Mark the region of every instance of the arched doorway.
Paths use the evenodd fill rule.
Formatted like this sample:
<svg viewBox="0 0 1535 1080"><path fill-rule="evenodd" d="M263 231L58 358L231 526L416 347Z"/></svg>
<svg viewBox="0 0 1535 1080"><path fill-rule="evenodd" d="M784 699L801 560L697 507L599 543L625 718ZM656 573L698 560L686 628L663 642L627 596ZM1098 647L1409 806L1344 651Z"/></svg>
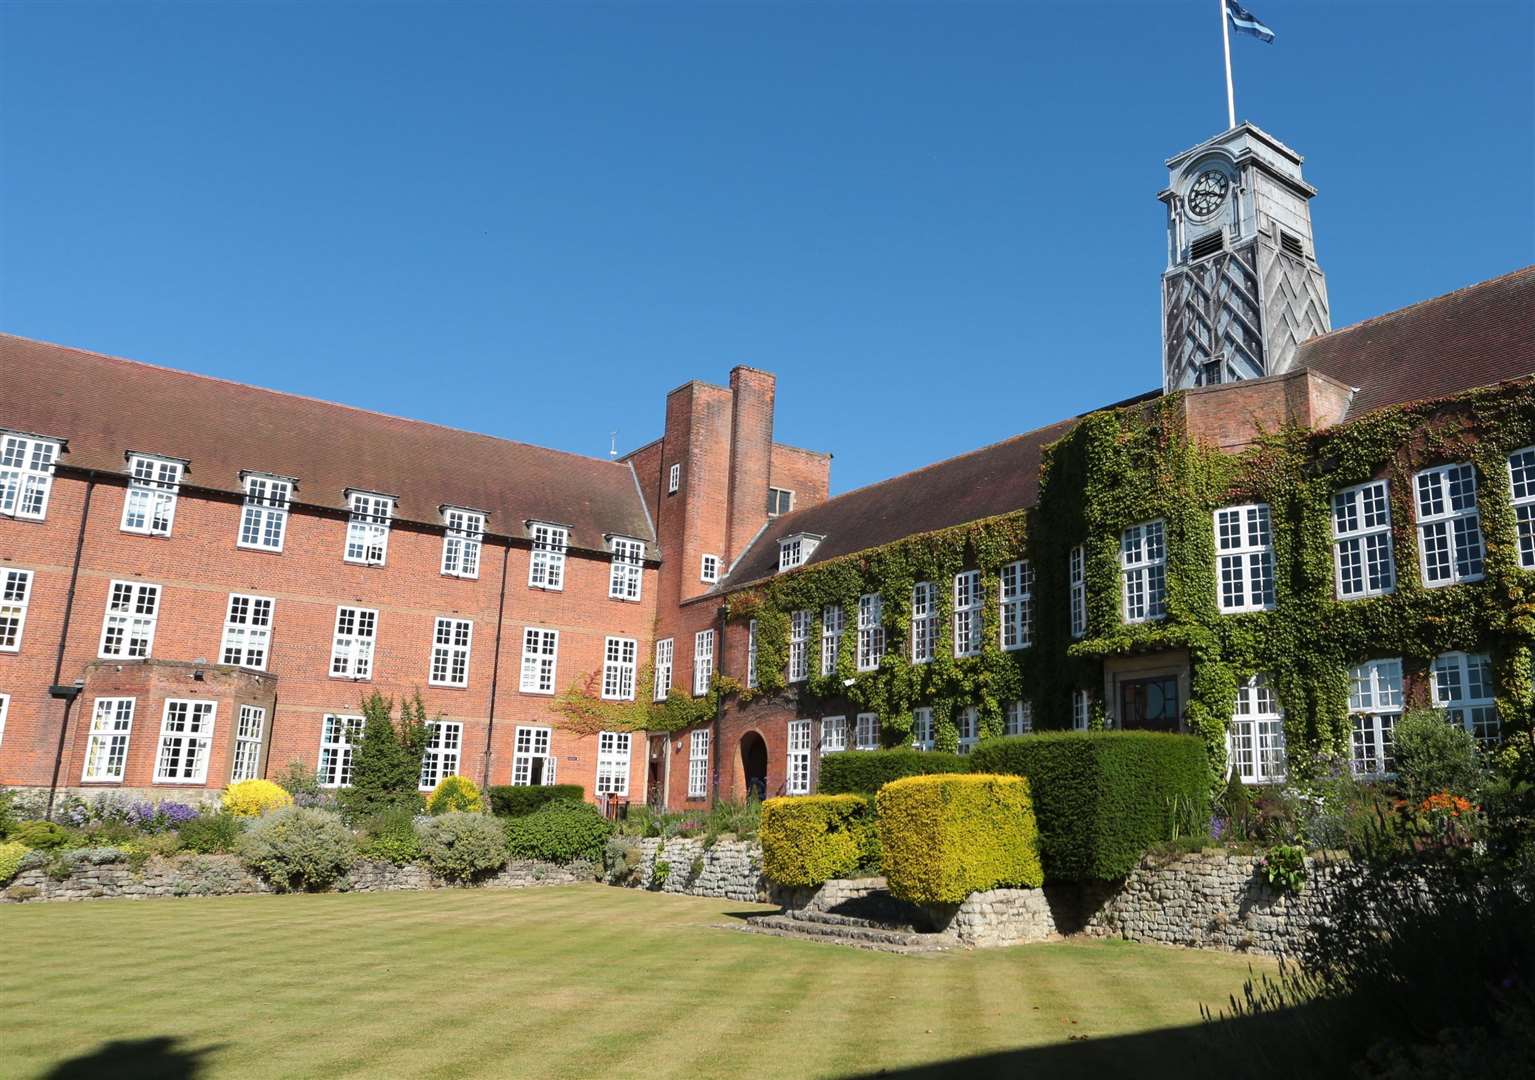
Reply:
<svg viewBox="0 0 1535 1080"><path fill-rule="evenodd" d="M760 735L754 731L747 731L740 740L740 758L746 798L764 799L767 794L767 749L764 741Z"/></svg>

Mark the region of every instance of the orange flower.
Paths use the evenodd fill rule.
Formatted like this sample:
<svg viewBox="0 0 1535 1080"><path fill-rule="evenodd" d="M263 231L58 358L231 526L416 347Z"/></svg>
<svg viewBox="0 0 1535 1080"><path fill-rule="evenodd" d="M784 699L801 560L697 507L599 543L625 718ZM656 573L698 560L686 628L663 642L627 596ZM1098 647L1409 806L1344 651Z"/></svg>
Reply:
<svg viewBox="0 0 1535 1080"><path fill-rule="evenodd" d="M1445 791L1430 796L1423 800L1418 809L1422 812L1447 812L1453 817L1457 817L1464 813L1471 813L1474 809L1474 805L1464 798Z"/></svg>

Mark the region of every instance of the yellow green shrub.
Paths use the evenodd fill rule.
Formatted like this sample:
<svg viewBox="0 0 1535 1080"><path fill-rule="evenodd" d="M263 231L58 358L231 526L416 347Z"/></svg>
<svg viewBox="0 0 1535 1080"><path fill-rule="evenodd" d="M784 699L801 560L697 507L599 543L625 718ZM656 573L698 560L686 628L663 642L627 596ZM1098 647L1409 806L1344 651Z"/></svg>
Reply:
<svg viewBox="0 0 1535 1080"><path fill-rule="evenodd" d="M436 815L452 812L484 813L485 808L481 793L472 780L458 775L449 775L440 780L427 799L426 806L428 813Z"/></svg>
<svg viewBox="0 0 1535 1080"><path fill-rule="evenodd" d="M1021 777L984 774L939 774L904 778L885 785L877 794L878 826L884 871L890 891L899 898L918 904L953 904L962 902L970 893L1003 886L1039 887L1043 881L1036 824L1027 781Z"/></svg>
<svg viewBox="0 0 1535 1080"><path fill-rule="evenodd" d="M872 871L878 860L878 840L868 799L855 795L776 797L762 803L759 837L763 850L763 872L770 881L786 886L815 886L832 879L852 876L862 871Z"/></svg>
<svg viewBox="0 0 1535 1080"><path fill-rule="evenodd" d="M4 884L14 877L20 868L20 864L30 850L27 846L18 842L12 841L0 843L0 884Z"/></svg>
<svg viewBox="0 0 1535 1080"><path fill-rule="evenodd" d="M258 817L271 810L291 805L293 801L291 794L274 782L263 779L251 779L232 784L223 792L222 803L223 810L238 817Z"/></svg>

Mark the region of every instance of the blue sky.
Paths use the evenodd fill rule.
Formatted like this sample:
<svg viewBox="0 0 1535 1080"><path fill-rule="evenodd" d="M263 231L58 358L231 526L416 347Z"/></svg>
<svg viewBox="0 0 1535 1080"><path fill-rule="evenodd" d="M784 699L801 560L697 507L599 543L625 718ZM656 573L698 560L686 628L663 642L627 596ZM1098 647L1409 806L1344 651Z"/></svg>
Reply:
<svg viewBox="0 0 1535 1080"><path fill-rule="evenodd" d="M0 329L585 453L638 445L659 433L665 391L692 377L721 382L738 362L779 374L778 439L834 452L833 489L846 490L1158 385L1163 159L1225 127L1218 12L1213 0L1124 3L282 3L17 3L0 1ZM1303 152L1337 326L1535 262L1535 3L1258 0L1247 5L1279 33L1275 45L1234 37L1238 111Z"/></svg>

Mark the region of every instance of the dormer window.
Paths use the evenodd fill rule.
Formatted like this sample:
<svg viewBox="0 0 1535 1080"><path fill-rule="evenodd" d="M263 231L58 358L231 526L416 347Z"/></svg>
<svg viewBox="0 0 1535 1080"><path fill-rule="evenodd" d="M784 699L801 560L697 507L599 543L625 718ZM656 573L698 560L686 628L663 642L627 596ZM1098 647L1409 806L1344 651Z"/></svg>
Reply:
<svg viewBox="0 0 1535 1080"><path fill-rule="evenodd" d="M473 579L478 577L481 550L486 520L485 513L465 508L443 506L441 510L444 518L445 534L441 570L442 575Z"/></svg>
<svg viewBox="0 0 1535 1080"><path fill-rule="evenodd" d="M633 538L614 536L609 539L613 555L610 572L610 598L634 601L641 600L644 551L644 542Z"/></svg>
<svg viewBox="0 0 1535 1080"><path fill-rule="evenodd" d="M779 571L782 572L802 565L809 559L823 537L804 533L799 533L784 538L779 541L780 546Z"/></svg>
<svg viewBox="0 0 1535 1080"><path fill-rule="evenodd" d="M529 522L533 549L530 562L529 587L562 591L566 556L569 540L569 531L566 527L542 522Z"/></svg>
<svg viewBox="0 0 1535 1080"><path fill-rule="evenodd" d="M0 432L0 515L40 520L45 517L55 463L62 445L59 441L16 433Z"/></svg>
<svg viewBox="0 0 1535 1080"><path fill-rule="evenodd" d="M126 494L120 527L122 531L148 535L169 536L171 531L179 486L185 466L182 461L141 454L130 454L128 460L130 480Z"/></svg>
<svg viewBox="0 0 1535 1080"><path fill-rule="evenodd" d="M391 496L349 489L347 493L350 513L344 557L344 561L369 565L383 565L386 558L389 527L395 500Z"/></svg>

